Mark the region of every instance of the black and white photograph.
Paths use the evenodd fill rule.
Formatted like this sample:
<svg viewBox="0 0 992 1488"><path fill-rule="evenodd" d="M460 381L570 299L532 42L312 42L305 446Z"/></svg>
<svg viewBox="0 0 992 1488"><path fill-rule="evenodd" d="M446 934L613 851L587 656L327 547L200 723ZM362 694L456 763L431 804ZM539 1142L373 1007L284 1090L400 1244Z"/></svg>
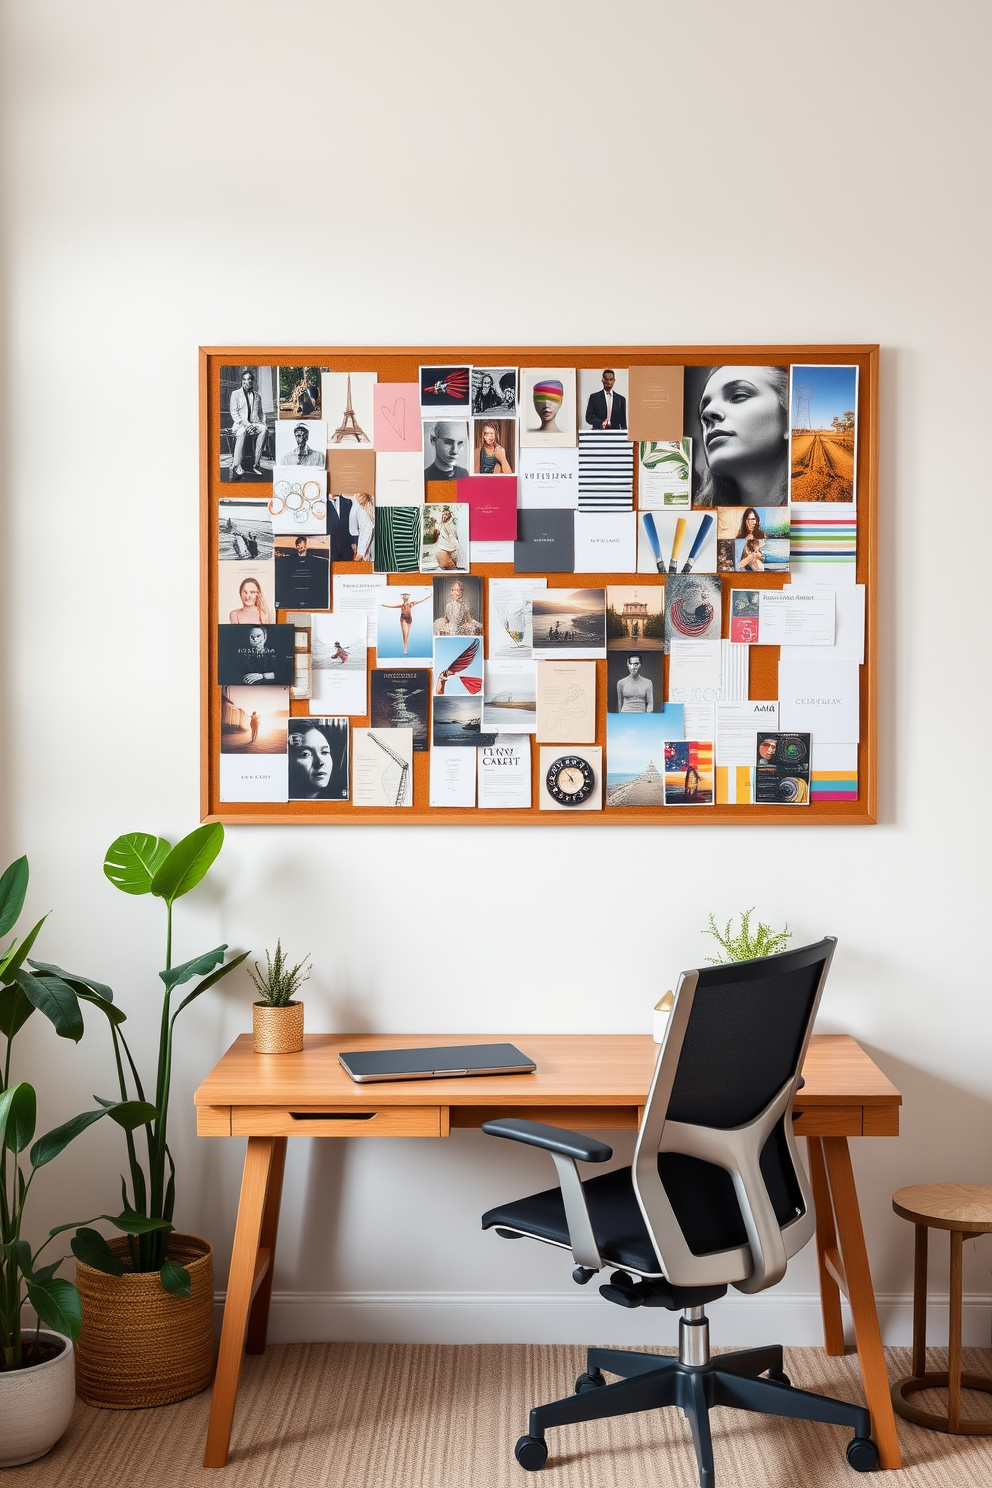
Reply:
<svg viewBox="0 0 992 1488"><path fill-rule="evenodd" d="M279 415L280 419L299 418L320 420L322 416L321 367L279 367Z"/></svg>
<svg viewBox="0 0 992 1488"><path fill-rule="evenodd" d="M280 466L293 466L320 469L324 469L326 462L326 423L322 420L291 420L281 419L276 424L275 435L276 464Z"/></svg>
<svg viewBox="0 0 992 1488"><path fill-rule="evenodd" d="M263 685L288 688L294 681L295 626L282 624L254 625L220 624L218 628L218 653L217 682L223 686L244 686Z"/></svg>
<svg viewBox="0 0 992 1488"><path fill-rule="evenodd" d="M218 554L220 562L269 562L273 556L273 538L272 521L266 500L220 499L219 504L219 533Z"/></svg>
<svg viewBox="0 0 992 1488"><path fill-rule="evenodd" d="M471 410L474 417L491 413L510 418L515 417L517 402L517 368L489 368L471 367Z"/></svg>
<svg viewBox="0 0 992 1488"><path fill-rule="evenodd" d="M376 669L371 671L371 728L379 729L412 728L414 752L423 752L429 749L428 724L429 701L431 692L431 677L428 669Z"/></svg>
<svg viewBox="0 0 992 1488"><path fill-rule="evenodd" d="M437 636L481 636L484 630L483 615L483 586L481 577L474 575L461 575L454 577L436 575L433 579L433 633Z"/></svg>
<svg viewBox="0 0 992 1488"><path fill-rule="evenodd" d="M339 717L292 717L288 724L288 799L293 800L347 800L349 793L349 718Z"/></svg>
<svg viewBox="0 0 992 1488"><path fill-rule="evenodd" d="M219 463L221 481L269 481L275 460L274 430L277 420L275 367L231 365L220 368L220 440Z"/></svg>
<svg viewBox="0 0 992 1488"><path fill-rule="evenodd" d="M607 650L607 711L611 713L640 714L660 712L663 707L663 656L660 650L654 649L633 650Z"/></svg>
<svg viewBox="0 0 992 1488"><path fill-rule="evenodd" d="M475 475L513 475L516 471L516 420L508 418L475 418L473 422L473 447L472 470Z"/></svg>
<svg viewBox="0 0 992 1488"><path fill-rule="evenodd" d="M325 535L300 534L296 536L281 535L275 539L275 585L276 607L281 610L327 610L330 606L330 538Z"/></svg>
<svg viewBox="0 0 992 1488"><path fill-rule="evenodd" d="M452 366L420 366L419 373L420 402L423 418L446 414L467 416L471 410L471 368L467 365Z"/></svg>
<svg viewBox="0 0 992 1488"><path fill-rule="evenodd" d="M471 450L469 424L467 420L442 419L423 422L423 445L424 477L425 481L443 481L465 479L470 475Z"/></svg>
<svg viewBox="0 0 992 1488"><path fill-rule="evenodd" d="M790 418L789 409L789 369L785 367L755 366L686 367L684 370L684 435L691 438L693 465L692 486L694 507L770 507L788 503Z"/></svg>
<svg viewBox="0 0 992 1488"><path fill-rule="evenodd" d="M602 369L578 369L578 406L580 431L627 430L628 370L606 368Z"/></svg>
<svg viewBox="0 0 992 1488"><path fill-rule="evenodd" d="M377 375L371 372L325 372L322 376L322 417L326 427L328 448L359 446L372 447L374 427L374 400Z"/></svg>

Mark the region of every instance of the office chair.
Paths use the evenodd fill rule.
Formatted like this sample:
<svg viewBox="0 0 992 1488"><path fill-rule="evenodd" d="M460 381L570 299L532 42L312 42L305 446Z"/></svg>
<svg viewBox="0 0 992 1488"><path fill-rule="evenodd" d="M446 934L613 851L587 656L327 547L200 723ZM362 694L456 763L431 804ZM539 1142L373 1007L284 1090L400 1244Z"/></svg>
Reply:
<svg viewBox="0 0 992 1488"><path fill-rule="evenodd" d="M585 1284L604 1267L617 1267L600 1295L619 1306L681 1309L678 1357L591 1347L572 1396L531 1410L528 1433L515 1444L516 1461L530 1472L547 1461L546 1428L678 1405L692 1428L701 1488L715 1484L708 1413L715 1405L853 1427L846 1459L856 1471L871 1471L879 1461L867 1409L794 1388L783 1371L783 1349L773 1345L711 1356L705 1306L733 1287L754 1294L781 1281L789 1258L807 1244L816 1229L813 1201L792 1131L792 1105L814 1019L836 942L830 936L817 944L763 958L682 973L637 1138L632 1165L582 1182L575 1162L603 1163L614 1155L608 1144L569 1130L513 1118L485 1122L483 1132L550 1151L561 1186L488 1210L481 1223L507 1238L530 1237L573 1252L575 1282ZM621 1378L607 1385L603 1370Z"/></svg>

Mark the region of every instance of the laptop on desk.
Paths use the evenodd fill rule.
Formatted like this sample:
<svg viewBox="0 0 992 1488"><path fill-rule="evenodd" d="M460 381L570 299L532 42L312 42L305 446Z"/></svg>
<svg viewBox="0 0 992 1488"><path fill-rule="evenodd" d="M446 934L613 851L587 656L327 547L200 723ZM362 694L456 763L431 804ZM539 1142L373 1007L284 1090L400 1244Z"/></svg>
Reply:
<svg viewBox="0 0 992 1488"><path fill-rule="evenodd" d="M339 1062L352 1079L357 1083L535 1072L537 1065L511 1043L498 1043L399 1049L343 1051L339 1055Z"/></svg>

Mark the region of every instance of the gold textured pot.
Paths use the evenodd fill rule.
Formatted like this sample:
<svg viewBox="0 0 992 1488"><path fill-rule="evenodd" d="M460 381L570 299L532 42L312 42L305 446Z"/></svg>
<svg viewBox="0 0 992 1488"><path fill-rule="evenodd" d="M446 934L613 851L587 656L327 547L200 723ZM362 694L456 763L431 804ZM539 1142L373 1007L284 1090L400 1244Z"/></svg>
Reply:
<svg viewBox="0 0 992 1488"><path fill-rule="evenodd" d="M185 1298L177 1298L163 1289L158 1272L136 1273L128 1270L116 1278L76 1261L76 1282L82 1298L83 1327L76 1345L76 1393L88 1404L109 1409L136 1409L175 1402L199 1393L210 1384L214 1374L212 1246L200 1237L175 1233L170 1236L168 1255L191 1273L191 1294ZM128 1265L127 1238L120 1236L109 1239L110 1248Z"/></svg>
<svg viewBox="0 0 992 1488"><path fill-rule="evenodd" d="M266 1003L256 1001L253 1005L253 1048L255 1053L280 1054L301 1052L303 1048L304 1006L302 1002L294 1000L283 1006L272 1006Z"/></svg>

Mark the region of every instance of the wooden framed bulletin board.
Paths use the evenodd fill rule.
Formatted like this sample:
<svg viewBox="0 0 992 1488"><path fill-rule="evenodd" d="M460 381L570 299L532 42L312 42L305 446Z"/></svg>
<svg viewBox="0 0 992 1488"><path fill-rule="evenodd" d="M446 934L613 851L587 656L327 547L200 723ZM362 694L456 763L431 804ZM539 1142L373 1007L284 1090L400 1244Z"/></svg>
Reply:
<svg viewBox="0 0 992 1488"><path fill-rule="evenodd" d="M878 347L874 345L768 346L681 347L209 347L200 351L201 544L201 811L204 819L243 824L489 824L555 826L628 825L862 825L876 822ZM319 415L318 380L307 385L306 372L375 374L379 384L418 384L420 368L517 369L516 408L484 405L516 422L517 444L524 417L533 418L542 384L528 369L541 369L554 399L561 381L580 461L585 459L580 431L593 405L586 394L597 369L617 369L629 403L628 462L639 547L637 571L547 573L548 589L662 588L674 569L663 552L652 574L642 562L645 452L662 447L640 442L651 415L651 377L638 369L667 369L658 382L676 388L684 368L685 403L680 431L664 430L665 441L692 434L690 507L682 513L688 520L723 503L713 496L700 508L699 472L711 439L715 417L705 423L700 413L700 368L741 373L785 368L788 392L779 372L780 399L787 424L787 494L768 498L791 517L791 549L786 570L756 565L726 572L734 557L712 564L720 590L721 636L729 643L733 589L847 590L864 586L864 647L856 682L859 737L821 753L825 768L817 770L817 733L812 731L812 761L805 803L795 806L754 799L757 788L742 770L712 771L712 804L664 803L665 788L654 778L657 804L626 804L608 785L611 775L607 735L607 695L616 689L608 658L596 658L595 746L589 745L601 771L597 809L547 809L541 735L530 735L531 805L512 809L430 806L430 751L414 752L408 776L407 804L388 807L356 806L351 799L235 800L221 781L222 731L232 728L218 675L218 625L230 617L219 613L222 501L256 502L262 514L273 496L274 426ZM778 700L780 648L760 643L748 645L749 668L743 698ZM510 563L471 563L483 582L484 651L489 656L489 580L515 577ZM253 424L239 444L233 411L243 368L254 371L251 405L238 405ZM454 481L425 480L426 503L451 501ZM818 662L837 655L838 631L832 648L790 646L790 657L809 655ZM388 573L386 587L432 584L426 573ZM833 410L830 386L854 388L855 409ZM292 717L334 712L299 698L288 705ZM332 561L330 573L372 573L372 564ZM325 420L328 469L333 437L344 425ZM663 668L665 701L669 699L670 656L653 662ZM372 723L367 714L350 716L351 733ZM413 409L414 420L439 418L444 407L433 413ZM259 381L267 387L267 406L256 400ZM851 661L849 618L846 649L838 660ZM368 646L368 669L376 667L376 650ZM575 382L554 375L575 368ZM355 448L355 440L344 435L342 448ZM471 407L467 419L470 447L473 433ZM241 475L235 475L235 456L241 455Z"/></svg>

